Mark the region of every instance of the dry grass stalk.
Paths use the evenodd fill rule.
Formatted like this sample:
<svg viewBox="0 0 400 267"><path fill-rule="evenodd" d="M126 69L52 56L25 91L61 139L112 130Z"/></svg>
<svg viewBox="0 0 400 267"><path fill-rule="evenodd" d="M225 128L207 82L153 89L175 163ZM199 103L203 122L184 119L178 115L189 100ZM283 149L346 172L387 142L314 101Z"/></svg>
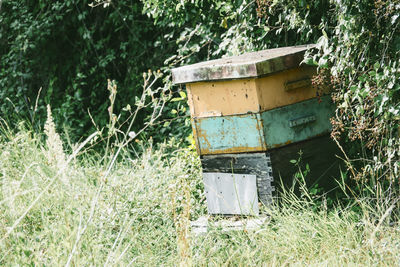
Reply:
<svg viewBox="0 0 400 267"><path fill-rule="evenodd" d="M172 186L170 187L171 205L171 212L173 216L176 231L177 235L177 246L179 258L180 261L179 266L192 266L192 262L190 242L190 214L191 206L190 201L191 195L189 186L183 181L181 181L181 184L184 196L181 201L180 206L182 206L182 213L177 213L178 208L177 205L177 189L178 185ZM183 193L181 191L179 195Z"/></svg>
<svg viewBox="0 0 400 267"><path fill-rule="evenodd" d="M57 167L57 171L61 171L60 179L64 184L68 184L67 177L65 173L67 166L66 156L63 150L63 147L61 139L59 135L56 131L55 126L53 119L50 105L47 105L47 119L44 127L47 138L46 143L47 147L47 151L46 156L49 164Z"/></svg>

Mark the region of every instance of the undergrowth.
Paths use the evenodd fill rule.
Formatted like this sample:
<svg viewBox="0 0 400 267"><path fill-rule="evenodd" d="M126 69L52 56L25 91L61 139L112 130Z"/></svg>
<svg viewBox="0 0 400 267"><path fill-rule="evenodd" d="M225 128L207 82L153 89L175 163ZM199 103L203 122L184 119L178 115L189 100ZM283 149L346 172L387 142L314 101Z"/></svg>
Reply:
<svg viewBox="0 0 400 267"><path fill-rule="evenodd" d="M397 265L400 261L400 231L398 221L387 215L387 210L377 210L361 200L345 205L327 209L323 203L317 208L311 199L295 197L289 193L277 200L277 204L266 210L270 216L266 223L257 230L246 229L228 232L213 226L205 235L193 235L188 222L206 214L206 206L202 188L200 163L195 152L189 149L182 149L173 141L163 144L157 149L148 144L143 146L143 155L134 159L126 152L105 177L107 168L88 151L71 159L71 155L60 156L64 151L58 151L58 159L62 159L64 166L60 170L60 163L52 154L56 148L42 142L40 137L21 126L18 132L12 133L3 128L0 141L0 266L26 265L67 266L123 266L224 265L283 265L287 264L328 266L337 265Z"/></svg>

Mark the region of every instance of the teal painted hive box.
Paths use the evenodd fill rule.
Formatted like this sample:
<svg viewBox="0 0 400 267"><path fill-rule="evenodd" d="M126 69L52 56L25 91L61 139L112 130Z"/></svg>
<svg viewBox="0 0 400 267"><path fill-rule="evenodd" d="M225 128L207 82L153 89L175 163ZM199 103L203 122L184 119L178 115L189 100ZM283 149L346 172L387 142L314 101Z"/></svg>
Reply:
<svg viewBox="0 0 400 267"><path fill-rule="evenodd" d="M204 173L210 173L213 178L217 173L230 174L256 175L259 202L266 204L271 202L274 189L272 183L273 177L291 177L293 169L288 165L290 160L297 159L299 150L303 150L303 157L312 160L314 180L320 181L326 175L324 168L331 168L332 163L336 164L335 154L337 150L328 137L331 130L330 118L334 115L335 107L331 99L329 90L322 92L312 86L311 82L312 76L316 74L316 67L301 65L305 53L313 45L307 45L266 50L218 60L214 60L177 68L172 70L174 84L186 84L194 137L198 153L201 157ZM215 202L207 196L207 201ZM209 212L213 213L212 209L209 205ZM222 210L229 210L225 206ZM224 192L215 188L216 191Z"/></svg>
<svg viewBox="0 0 400 267"><path fill-rule="evenodd" d="M194 118L194 125L197 136L198 148L201 155L247 152L261 152L306 140L329 133L331 129L329 118L333 116L334 112L334 106L329 95L324 97L312 99L290 105L259 113L254 113L239 115L220 116L203 118Z"/></svg>

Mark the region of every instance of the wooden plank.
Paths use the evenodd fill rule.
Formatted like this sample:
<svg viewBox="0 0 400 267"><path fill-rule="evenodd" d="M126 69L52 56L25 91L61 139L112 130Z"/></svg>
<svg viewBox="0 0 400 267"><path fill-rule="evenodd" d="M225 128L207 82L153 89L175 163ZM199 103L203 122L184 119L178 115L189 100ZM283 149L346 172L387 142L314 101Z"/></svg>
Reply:
<svg viewBox="0 0 400 267"><path fill-rule="evenodd" d="M226 115L239 114L245 114L249 112L259 112L259 106L258 95L256 91L256 83L254 79L242 79L240 80L236 80L213 82L202 82L190 84L187 85L188 96L190 96L189 105L191 108L191 113L192 117L205 117Z"/></svg>
<svg viewBox="0 0 400 267"><path fill-rule="evenodd" d="M328 133L331 129L331 126L329 118L333 116L335 108L329 95L319 99L316 98L291 105L271 110L261 114L265 138L265 142L268 149L279 147L309 139Z"/></svg>
<svg viewBox="0 0 400 267"><path fill-rule="evenodd" d="M196 130L196 137L201 155L230 153L251 152L263 151L265 148L263 134L263 130L260 123L260 114L249 114L244 115L221 117L197 118L194 119Z"/></svg>
<svg viewBox="0 0 400 267"><path fill-rule="evenodd" d="M317 92L316 88L311 86L310 82L306 83L301 83L305 86L299 86L291 90L287 90L287 84L292 84L301 81L310 81L312 77L316 74L316 67L305 66L299 68L288 70L265 77L256 79L256 83L259 101L260 111L264 111L292 104L317 97L321 92ZM324 91L325 95L330 91Z"/></svg>

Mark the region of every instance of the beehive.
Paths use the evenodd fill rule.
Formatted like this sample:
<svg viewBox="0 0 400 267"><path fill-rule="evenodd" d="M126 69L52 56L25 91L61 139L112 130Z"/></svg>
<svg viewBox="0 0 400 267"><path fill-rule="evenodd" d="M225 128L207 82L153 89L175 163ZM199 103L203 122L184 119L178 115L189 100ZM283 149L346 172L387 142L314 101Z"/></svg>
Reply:
<svg viewBox="0 0 400 267"><path fill-rule="evenodd" d="M306 147L309 151L315 151L311 155L318 153L315 149L309 149L314 145L305 143L314 140L320 145L329 141L325 137L330 131L331 127L329 119L333 114L334 106L329 95L329 91L320 91L311 84L312 76L316 74L316 68L302 64L304 53L313 45L307 45L272 49L244 54L239 56L209 61L177 68L172 70L174 83L186 85L194 135L198 152L202 159L203 172L256 174L259 199L264 203L270 202L273 189L272 182L272 173L279 175L281 167L284 174L287 168L280 163L289 157L293 157L293 151Z"/></svg>

